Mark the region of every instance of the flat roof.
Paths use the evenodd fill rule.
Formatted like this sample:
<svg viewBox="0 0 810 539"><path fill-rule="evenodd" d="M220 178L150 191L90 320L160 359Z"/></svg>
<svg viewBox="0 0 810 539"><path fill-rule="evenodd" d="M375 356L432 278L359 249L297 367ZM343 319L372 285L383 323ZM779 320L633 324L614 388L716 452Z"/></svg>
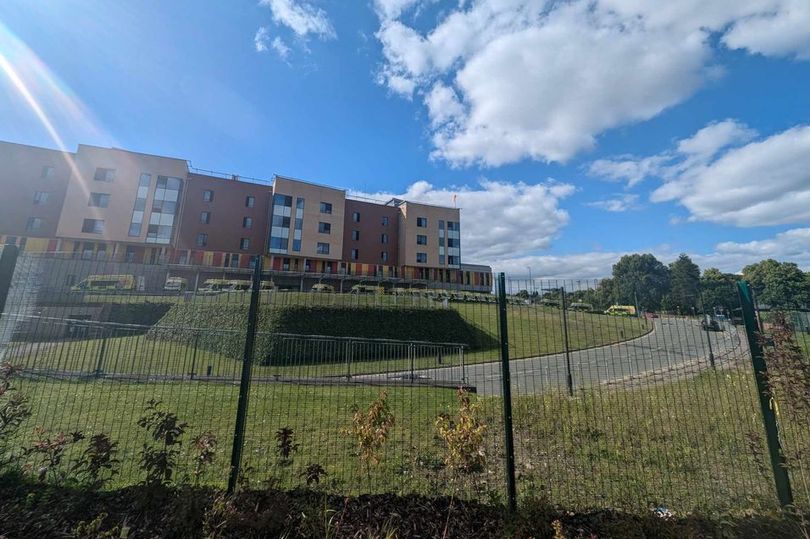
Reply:
<svg viewBox="0 0 810 539"><path fill-rule="evenodd" d="M274 180L279 179L288 181L301 183L321 188L328 189L341 192L346 193L347 190L323 184L289 176L286 176L278 174L274 174Z"/></svg>

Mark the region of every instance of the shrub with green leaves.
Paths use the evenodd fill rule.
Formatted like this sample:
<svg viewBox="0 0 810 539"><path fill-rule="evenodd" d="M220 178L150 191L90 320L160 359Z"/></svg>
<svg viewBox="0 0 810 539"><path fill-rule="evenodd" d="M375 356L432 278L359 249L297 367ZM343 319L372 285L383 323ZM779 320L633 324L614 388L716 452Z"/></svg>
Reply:
<svg viewBox="0 0 810 539"><path fill-rule="evenodd" d="M486 463L486 455L484 451L484 434L487 427L480 419L479 404L471 402L469 393L460 387L457 393L459 406L456 418L446 414L442 414L437 418L435 425L439 435L444 442L446 447L444 462L452 470L463 473L475 473L483 471Z"/></svg>
<svg viewBox="0 0 810 539"><path fill-rule="evenodd" d="M389 407L387 400L388 396L386 391L382 391L365 412L355 405L353 413L351 424L348 428L344 429L343 433L355 440L358 446L358 457L365 464L369 470L371 465L377 465L380 461L379 453L387 441L391 430L395 422L395 418Z"/></svg>

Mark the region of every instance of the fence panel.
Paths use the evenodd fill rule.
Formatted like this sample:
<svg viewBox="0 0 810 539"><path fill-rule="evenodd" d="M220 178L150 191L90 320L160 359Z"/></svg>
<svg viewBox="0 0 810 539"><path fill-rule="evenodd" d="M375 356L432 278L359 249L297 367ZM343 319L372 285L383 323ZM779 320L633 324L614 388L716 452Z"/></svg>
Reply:
<svg viewBox="0 0 810 539"><path fill-rule="evenodd" d="M461 497L502 498L502 433L493 425L485 425L480 449L487 456L479 468L464 471L447 465L447 446L436 423L443 415L455 424L459 413L459 389L474 400L483 387L465 383L471 360L481 367L481 361L497 359L497 328L485 324L497 322L494 303L454 302L415 291L405 294L280 293L267 298L260 316L266 320L282 309L301 317L301 326L317 334L260 331L257 337L257 356L254 362L244 466L253 484L269 482L288 488L317 483L327 491L351 494L386 492L433 494L454 494ZM364 423L354 421L358 413L366 415L383 394L388 414L379 414L378 427L387 416L393 420L378 444L360 442ZM455 330L466 332L464 342L452 342L456 335L432 324L450 324ZM390 338L397 335L412 335L412 339ZM342 316L352 321L335 325ZM485 365L497 373L497 363ZM366 317L376 317L368 326ZM337 318L328 318L333 309Z"/></svg>
<svg viewBox="0 0 810 539"><path fill-rule="evenodd" d="M304 280L264 271L261 281L241 475L247 483L291 488L309 484L341 495L374 492L443 494L507 502L505 438L499 308L494 293L463 291L458 283L433 283L438 289L383 282L384 288L340 285L307 290ZM517 490L520 501L540 497L573 509L612 507L642 512L661 505L677 512L776 507L747 343L731 320L738 305L708 306L693 297L693 312L635 316L614 295L595 281L510 279L505 290ZM121 260L86 260L79 254L20 254L0 324L0 359L19 368L17 384L33 410L12 443L19 448L69 432L105 433L117 443L121 471L109 485L120 486L144 480L143 448L155 443L138 423L152 399L187 423L173 477L224 487L228 480L250 296L250 269L131 264ZM202 471L195 463L201 433L217 441L215 462ZM804 482L804 444L784 442L798 452L790 471L795 483ZM783 427L786 438L799 440L808 431L797 423ZM33 453L21 460L35 474L42 465L41 454ZM70 443L63 461L73 461L88 441ZM806 489L796 499L807 505Z"/></svg>
<svg viewBox="0 0 810 539"><path fill-rule="evenodd" d="M798 509L805 510L810 506L810 322L810 313L796 310L779 310L775 308L762 308L757 311L762 333L760 340L764 350L764 358L767 365L767 395L769 406L773 409L778 432L778 440L792 493L793 502Z"/></svg>
<svg viewBox="0 0 810 539"><path fill-rule="evenodd" d="M758 411L751 367L742 333L722 315L717 327L703 327L699 313L622 316L640 308L635 305L613 308L616 316L601 314L614 301L610 293L602 300L597 282L564 280L511 280L508 291L517 299L509 312L512 357L512 374L519 495L524 498L539 496L572 508L615 507L638 512L661 506L677 512L697 510L711 511L743 507L772 508L776 503L763 445L762 424Z"/></svg>
<svg viewBox="0 0 810 539"><path fill-rule="evenodd" d="M144 265L105 260L85 260L71 255L23 253L18 258L6 308L0 320L0 358L17 368L15 384L30 404L31 414L12 442L16 448L30 448L38 441L55 441L62 432L73 440L72 433L80 433L85 439L67 444L63 462L75 461L93 435L104 434L116 443L120 470L109 486L129 485L143 480L146 476L140 462L145 444L152 446L156 443L137 421L148 412L149 401L160 401L159 409L177 414L180 422L186 423L173 478L225 486L238 390L239 371L238 350L245 337L244 329L208 323L217 316L241 318L245 293L187 295L183 289L164 290L167 276L172 272L166 265ZM207 432L217 440L218 457L208 470L194 472L194 437ZM36 469L42 465L42 455L36 452L23 458L22 465Z"/></svg>

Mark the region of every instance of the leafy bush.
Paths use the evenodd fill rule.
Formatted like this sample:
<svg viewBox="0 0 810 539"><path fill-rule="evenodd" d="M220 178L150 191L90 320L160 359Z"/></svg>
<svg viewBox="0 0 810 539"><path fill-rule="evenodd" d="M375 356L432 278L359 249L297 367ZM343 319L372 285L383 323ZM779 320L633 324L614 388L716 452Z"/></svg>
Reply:
<svg viewBox="0 0 810 539"><path fill-rule="evenodd" d="M463 473L475 473L483 471L486 461L486 456L484 450L484 434L487 426L479 420L479 405L471 403L469 393L459 387L457 395L459 404L458 415L453 419L447 414L441 414L435 423L438 433L446 445L445 464L452 470Z"/></svg>
<svg viewBox="0 0 810 539"><path fill-rule="evenodd" d="M26 419L32 414L28 405L27 398L12 385L12 380L16 372L15 368L9 362L0 363L0 467L14 460L14 455L5 455L5 446L22 423Z"/></svg>
<svg viewBox="0 0 810 539"><path fill-rule="evenodd" d="M120 462L116 457L118 443L113 441L104 433L91 436L89 442L80 459L73 465L73 470L79 477L84 479L86 484L91 488L98 488L107 480L118 473L116 467Z"/></svg>
<svg viewBox="0 0 810 539"><path fill-rule="evenodd" d="M175 467L182 436L189 424L180 421L177 415L162 409L160 401L152 399L148 403L144 414L137 422L139 426L147 430L151 438L158 444L154 445L144 444L141 454L140 461L141 467L147 472L147 483L153 485L171 481Z"/></svg>
<svg viewBox="0 0 810 539"><path fill-rule="evenodd" d="M360 410L356 405L354 406L351 426L343 430L344 434L355 440L358 445L358 456L362 462L366 464L368 472L371 464L379 464L380 459L379 452L384 447L395 421L394 415L390 411L387 400L387 392L382 391L376 400L372 403L367 411Z"/></svg>

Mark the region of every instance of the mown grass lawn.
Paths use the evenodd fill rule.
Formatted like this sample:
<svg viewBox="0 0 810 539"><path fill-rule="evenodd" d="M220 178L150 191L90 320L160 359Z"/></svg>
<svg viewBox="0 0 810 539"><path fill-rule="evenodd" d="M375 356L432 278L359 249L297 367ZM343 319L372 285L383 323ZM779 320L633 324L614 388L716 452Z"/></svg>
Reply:
<svg viewBox="0 0 810 539"><path fill-rule="evenodd" d="M542 497L571 508L613 507L642 511L661 505L680 513L693 510L717 511L746 508L774 508L775 502L751 374L744 368L708 373L689 379L646 387L596 388L571 398L558 393L518 397L514 404L514 425L519 495L523 498ZM366 467L357 457L357 445L343 431L350 423L354 405L365 409L380 392L381 387L310 386L257 382L251 389L245 451L247 475L255 486L267 481L289 489L303 483L302 471L310 464L319 464L326 470L325 489L339 493L383 492L441 494L504 500L502 399L481 396L479 418L487 426L484 446L487 462L484 472L467 476L450 473L443 464L444 447L433 424L440 413L454 414L457 408L454 390L393 386L386 390L395 425L377 466ZM110 486L130 484L144 478L136 463L148 435L135 424L148 400L157 398L189 424L177 478L188 478L191 468L189 438L202 431L211 431L219 441L216 461L201 481L222 486L227 478L238 390L237 384L192 382L126 383L97 380L80 382L20 380L18 385L31 401L33 415L23 426L17 445L29 445L33 427L39 425L53 431L105 432L119 443L122 471ZM276 453L275 431L283 427L292 428L298 448L290 462L283 462ZM797 492L797 502L810 508L806 492Z"/></svg>
<svg viewBox="0 0 810 539"><path fill-rule="evenodd" d="M241 356L227 357L198 345L195 337L203 333L219 332L223 337L233 335L242 338L244 328L194 327L175 332L173 341L154 339L132 329L106 329L107 338L92 338L64 341L11 343L9 356L12 362L27 368L91 373L96 372L160 376L209 375L216 377L237 378L241 368ZM333 363L318 363L302 360L298 365L276 366L255 365L254 376L328 376L385 372L453 366L499 360L498 347L481 350L466 350L463 355L445 351L440 363L435 352L415 357L413 363L381 347L378 359L355 361L348 365L344 359ZM508 307L510 358L516 359L564 352L566 347L561 310L547 307L522 305ZM601 346L641 336L652 329L652 324L646 320L598 315L569 311L567 315L568 347L572 350ZM499 335L497 306L483 303L460 303L449 306L458 311L467 322L484 333L496 344ZM329 301L335 298L361 299L367 301L383 299L390 300L394 296L361 296L329 294L279 294L272 298L286 297L290 301ZM276 299L274 303L265 304L265 308L280 308L284 305ZM394 298L402 301L420 298ZM445 342L454 342L451 334ZM301 328L300 333L307 334L306 328Z"/></svg>

